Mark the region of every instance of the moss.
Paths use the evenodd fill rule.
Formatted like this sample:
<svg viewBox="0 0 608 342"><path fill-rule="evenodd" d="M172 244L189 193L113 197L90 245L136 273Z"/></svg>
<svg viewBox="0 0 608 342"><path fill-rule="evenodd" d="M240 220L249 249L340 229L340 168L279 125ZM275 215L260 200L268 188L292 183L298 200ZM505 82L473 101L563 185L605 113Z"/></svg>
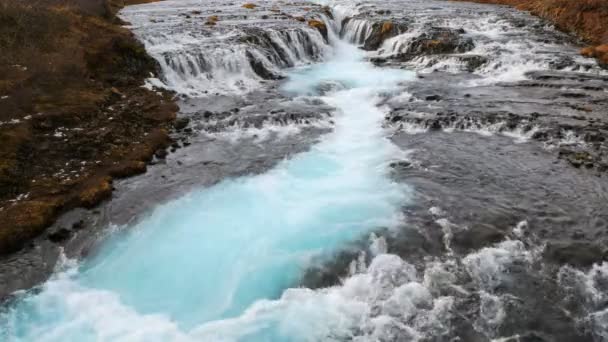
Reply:
<svg viewBox="0 0 608 342"><path fill-rule="evenodd" d="M211 26L215 26L219 20L219 17L215 15L214 16L210 16L205 23L205 25Z"/></svg>
<svg viewBox="0 0 608 342"><path fill-rule="evenodd" d="M308 25L318 30L327 42L328 36L328 31L326 26L325 23L319 20L318 20L313 19L308 21Z"/></svg>
<svg viewBox="0 0 608 342"><path fill-rule="evenodd" d="M252 3L246 3L242 5L243 8L250 9L254 9L258 6Z"/></svg>
<svg viewBox="0 0 608 342"><path fill-rule="evenodd" d="M383 35L388 33L392 31L394 27L394 26L392 22L384 22L382 25L380 34L381 33Z"/></svg>
<svg viewBox="0 0 608 342"><path fill-rule="evenodd" d="M143 173L145 173L147 169L146 163L142 161L126 161L111 167L109 173L112 177L121 178L127 177Z"/></svg>
<svg viewBox="0 0 608 342"><path fill-rule="evenodd" d="M84 185L82 190L80 191L79 198L80 205L90 208L96 205L100 202L110 197L112 192L112 184L111 186L112 179L109 177L100 177L90 180Z"/></svg>
<svg viewBox="0 0 608 342"><path fill-rule="evenodd" d="M47 226L55 219L57 208L60 203L53 199L48 199L44 200L35 200L19 202L0 212L0 221L2 224L0 227L0 254L6 254L17 250L23 247L26 241L42 233Z"/></svg>
<svg viewBox="0 0 608 342"><path fill-rule="evenodd" d="M308 20L308 25L311 27L319 29L326 29L326 24L321 21L312 19L314 20Z"/></svg>

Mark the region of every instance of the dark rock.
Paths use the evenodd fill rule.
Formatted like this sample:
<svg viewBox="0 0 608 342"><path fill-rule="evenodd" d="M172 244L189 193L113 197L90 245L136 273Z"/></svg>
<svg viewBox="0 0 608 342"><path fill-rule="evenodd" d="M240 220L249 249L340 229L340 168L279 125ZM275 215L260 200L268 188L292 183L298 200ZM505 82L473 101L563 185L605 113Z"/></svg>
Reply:
<svg viewBox="0 0 608 342"><path fill-rule="evenodd" d="M166 158L167 154L168 154L166 150L164 149L160 149L155 152L155 156L160 159L162 159Z"/></svg>
<svg viewBox="0 0 608 342"><path fill-rule="evenodd" d="M75 230L80 230L85 228L85 225L83 220L79 220L72 225L72 229Z"/></svg>
<svg viewBox="0 0 608 342"><path fill-rule="evenodd" d="M72 235L72 231L68 229L65 228L61 228L55 232L49 234L48 236L48 240L54 243L58 243L63 242L69 239Z"/></svg>
<svg viewBox="0 0 608 342"><path fill-rule="evenodd" d="M569 163L573 166L577 168L592 160L592 157L586 152L579 152L575 153L572 153L568 154L566 158ZM562 155L563 151L560 151L560 155Z"/></svg>
<svg viewBox="0 0 608 342"><path fill-rule="evenodd" d="M452 240L453 247L463 252L467 252L473 250L477 250L484 247L501 241L504 239L505 233L492 225L486 224L474 224L467 229L455 231Z"/></svg>
<svg viewBox="0 0 608 342"><path fill-rule="evenodd" d="M577 267L587 267L592 265L593 263L600 262L605 259L605 253L599 246L588 242L582 242L576 241L574 242L551 242L547 244L543 256L550 261L560 264L568 264Z"/></svg>
<svg viewBox="0 0 608 342"><path fill-rule="evenodd" d="M436 130L434 131L440 130L443 128L441 123L440 120L434 119L436 120L430 120L428 123L428 128L431 130Z"/></svg>
<svg viewBox="0 0 608 342"><path fill-rule="evenodd" d="M572 58L568 56L563 56L556 60L549 63L549 64L552 69L561 70L570 67L574 66L576 64Z"/></svg>
<svg viewBox="0 0 608 342"><path fill-rule="evenodd" d="M425 99L427 101L438 101L442 99L441 96L437 95L428 95L430 96L426 96Z"/></svg>
<svg viewBox="0 0 608 342"><path fill-rule="evenodd" d="M250 65L256 74L264 79L271 80L278 80L284 78L274 73L266 67L264 63L256 59L254 55L247 50L246 55L249 61Z"/></svg>
<svg viewBox="0 0 608 342"><path fill-rule="evenodd" d="M431 28L430 30L415 38L405 53L409 55L427 55L436 54L459 53L463 53L472 50L475 46L471 38L466 38L462 37L460 31L448 28Z"/></svg>
<svg viewBox="0 0 608 342"><path fill-rule="evenodd" d="M408 161L399 161L395 162L391 162L389 166L394 169L398 170L399 169L403 170L411 167L412 163Z"/></svg>
<svg viewBox="0 0 608 342"><path fill-rule="evenodd" d="M174 126L177 131L178 129L178 131L183 129L189 124L190 120L189 118L179 118L174 122Z"/></svg>
<svg viewBox="0 0 608 342"><path fill-rule="evenodd" d="M465 68L468 72L472 72L476 70L488 62L488 60L486 57L478 55L461 55L463 56L458 56L458 59L465 64Z"/></svg>

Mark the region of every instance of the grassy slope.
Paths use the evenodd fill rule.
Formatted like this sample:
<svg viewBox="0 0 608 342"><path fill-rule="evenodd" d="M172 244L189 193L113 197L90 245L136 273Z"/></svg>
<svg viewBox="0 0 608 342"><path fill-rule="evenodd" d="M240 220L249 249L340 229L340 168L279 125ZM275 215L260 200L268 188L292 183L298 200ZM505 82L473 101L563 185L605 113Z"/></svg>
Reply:
<svg viewBox="0 0 608 342"><path fill-rule="evenodd" d="M111 195L113 178L127 176L145 171L146 163L157 149L162 148L169 143L167 131L175 117L176 107L168 94L158 95L141 87L145 78L157 70L157 63L147 55L143 47L128 30L122 28L114 13L129 0L53 0L30 1L0 0L0 110L0 148L0 254L11 252L22 247L32 238L42 233L63 211L80 206L91 207Z"/></svg>
<svg viewBox="0 0 608 342"><path fill-rule="evenodd" d="M604 66L608 66L608 0L452 0L455 1L464 1L484 3L510 5L516 7L521 10L529 11L533 14L548 20L554 23L558 29L576 34L591 45L580 52L589 57L596 57Z"/></svg>

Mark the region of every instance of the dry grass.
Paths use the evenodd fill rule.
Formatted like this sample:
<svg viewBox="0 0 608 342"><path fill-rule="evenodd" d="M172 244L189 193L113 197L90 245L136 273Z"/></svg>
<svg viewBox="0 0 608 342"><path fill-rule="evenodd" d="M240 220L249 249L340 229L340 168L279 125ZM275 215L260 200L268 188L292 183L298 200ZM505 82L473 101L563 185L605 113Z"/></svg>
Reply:
<svg viewBox="0 0 608 342"><path fill-rule="evenodd" d="M109 177L124 176L145 171L141 164L167 141L166 129L174 116L175 108L170 100L140 87L146 77L158 67L128 30L120 26L114 14L124 3L133 4L134 0L0 0L0 122L16 120L16 124L0 125L0 248L1 254L17 249L28 239L40 234L61 212L77 206L92 206L110 195ZM73 161L86 162L87 168L72 167L79 174L67 180L52 176L61 170L68 170L68 163ZM70 138L65 140L52 137L58 128L70 129ZM14 203L10 200L25 193L30 194L26 200Z"/></svg>

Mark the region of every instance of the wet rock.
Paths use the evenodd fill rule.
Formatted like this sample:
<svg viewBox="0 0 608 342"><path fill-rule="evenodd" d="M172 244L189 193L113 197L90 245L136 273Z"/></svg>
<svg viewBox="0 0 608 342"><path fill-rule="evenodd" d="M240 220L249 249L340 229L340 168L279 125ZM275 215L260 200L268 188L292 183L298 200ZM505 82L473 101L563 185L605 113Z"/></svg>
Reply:
<svg viewBox="0 0 608 342"><path fill-rule="evenodd" d="M488 224L478 223L471 226L466 229L455 231L452 240L453 247L457 250L465 253L473 250L477 250L501 241L504 239L505 233L494 226Z"/></svg>
<svg viewBox="0 0 608 342"><path fill-rule="evenodd" d="M376 50L381 47L382 43L386 40L396 36L403 33L409 29L405 23L400 23L389 21L384 22L377 22L372 25L372 32L368 39L364 43L362 48L365 50L370 51Z"/></svg>
<svg viewBox="0 0 608 342"><path fill-rule="evenodd" d="M85 222L82 220L80 220L72 224L72 230L76 230L75 231L84 229L85 227Z"/></svg>
<svg viewBox="0 0 608 342"><path fill-rule="evenodd" d="M586 267L590 266L594 263L601 262L602 260L606 260L606 252L599 246L589 242L577 242L549 242L546 247L543 256L550 261L560 264L568 264L577 267Z"/></svg>
<svg viewBox="0 0 608 342"><path fill-rule="evenodd" d="M252 68L257 75L264 79L271 80L278 80L282 78L281 76L276 74L267 68L267 66L261 61L257 60L251 52L247 51L246 55Z"/></svg>
<svg viewBox="0 0 608 342"><path fill-rule="evenodd" d="M397 170L404 170L410 168L412 165L413 164L409 161L398 161L394 162L391 162L389 166L394 169Z"/></svg>
<svg viewBox="0 0 608 342"><path fill-rule="evenodd" d="M408 48L405 53L409 55L429 55L436 54L463 53L472 50L475 46L471 38L466 38L462 37L463 31L449 28L431 28L430 30L415 38Z"/></svg>
<svg viewBox="0 0 608 342"><path fill-rule="evenodd" d="M308 20L308 25L318 30L326 41L328 40L328 30L326 24L319 20L312 19L314 20Z"/></svg>
<svg viewBox="0 0 608 342"><path fill-rule="evenodd" d="M577 168L581 167L583 165L592 160L592 158L588 152L577 152L575 153L570 153L566 158L567 161L573 166Z"/></svg>
<svg viewBox="0 0 608 342"><path fill-rule="evenodd" d="M328 6L323 6L321 10L323 14L327 16L328 18L333 19L334 19L334 17L332 9Z"/></svg>
<svg viewBox="0 0 608 342"><path fill-rule="evenodd" d="M563 56L558 59L554 61L551 61L549 64L552 69L560 70L572 67L576 64L574 60L571 57L567 56Z"/></svg>
<svg viewBox="0 0 608 342"><path fill-rule="evenodd" d="M167 149L161 148L163 149L160 149L155 152L155 156L160 159L165 159L168 153L166 150Z"/></svg>
<svg viewBox="0 0 608 342"><path fill-rule="evenodd" d="M473 72L488 62L488 58L478 55L463 55L457 57L460 61L464 63L466 71L471 72Z"/></svg>
<svg viewBox="0 0 608 342"><path fill-rule="evenodd" d="M65 241L69 239L72 235L72 231L68 229L64 228L60 228L60 229L56 231L49 234L48 236L48 240L54 243L60 243Z"/></svg>
<svg viewBox="0 0 608 342"><path fill-rule="evenodd" d="M189 118L180 118L175 121L174 124L175 129L179 131L182 130L189 124L190 120Z"/></svg>

